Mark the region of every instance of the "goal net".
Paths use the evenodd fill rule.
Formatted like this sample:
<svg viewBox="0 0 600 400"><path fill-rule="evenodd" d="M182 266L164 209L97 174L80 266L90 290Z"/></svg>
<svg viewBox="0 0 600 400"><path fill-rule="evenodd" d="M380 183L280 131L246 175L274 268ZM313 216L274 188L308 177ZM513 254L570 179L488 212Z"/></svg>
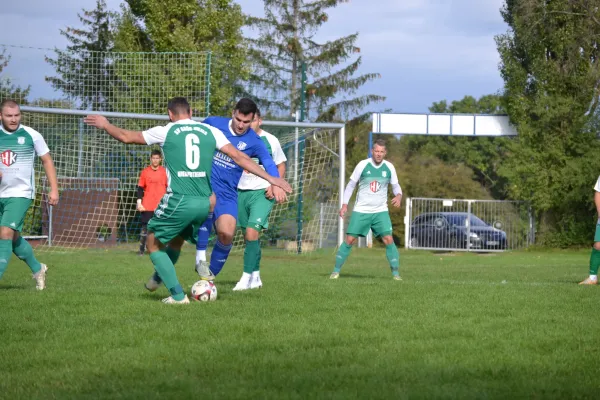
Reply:
<svg viewBox="0 0 600 400"><path fill-rule="evenodd" d="M37 248L49 250L65 250L122 246L136 249L140 239L140 215L136 210L136 191L140 173L148 164L153 147L121 144L104 132L84 125L82 121L85 111L29 107L23 106L23 123L37 130L45 137L57 168L61 198L59 205L49 208L46 198L48 187L41 163L36 159L36 198L26 217L23 233ZM343 165L340 136L344 126L333 124L306 124L286 122L264 121L264 128L279 138L288 160L286 178L292 184L294 191L287 202L274 206L269 222L269 227L262 235L263 245L294 251L306 252L325 247L336 247L339 233L340 170ZM143 130L169 122L166 117L156 115L105 113L115 125L132 130ZM243 237L238 233L234 244L238 248L243 246Z"/></svg>

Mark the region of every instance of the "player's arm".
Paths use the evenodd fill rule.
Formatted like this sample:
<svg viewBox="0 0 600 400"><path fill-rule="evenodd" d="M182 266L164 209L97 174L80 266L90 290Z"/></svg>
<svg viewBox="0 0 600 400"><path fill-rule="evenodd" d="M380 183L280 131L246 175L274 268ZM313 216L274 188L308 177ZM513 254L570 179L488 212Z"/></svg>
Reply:
<svg viewBox="0 0 600 400"><path fill-rule="evenodd" d="M343 203L339 213L340 217L343 219L347 211L348 204L351 198L355 188L360 179L362 172L366 164L363 160L356 165L354 170L344 191L343 199Z"/></svg>
<svg viewBox="0 0 600 400"><path fill-rule="evenodd" d="M402 190L398 180L397 175L395 169L391 163L389 165L391 172L391 177L390 182L394 196L391 202L394 207L400 208L401 204L402 196Z"/></svg>
<svg viewBox="0 0 600 400"><path fill-rule="evenodd" d="M273 152L273 157L272 157L274 161L277 165L278 172L280 177L285 177L286 167L286 163L287 159L281 147L279 140L275 139L276 140L271 141L271 144ZM268 199L276 198L272 185L266 189L265 194Z"/></svg>
<svg viewBox="0 0 600 400"><path fill-rule="evenodd" d="M259 159L260 164L262 164L267 172L271 175L276 176L284 176L279 174L279 169L275 163L275 162L269 153L264 143L261 140L254 149L254 154L252 155ZM272 193L278 203L282 203L287 200L287 196L285 192L279 188L273 186Z"/></svg>
<svg viewBox="0 0 600 400"><path fill-rule="evenodd" d="M89 115L84 118L84 122L89 125L105 131L111 136L122 143L129 144L140 144L144 145L148 144L145 139L141 131L132 131L117 127L111 124L104 116L98 115Z"/></svg>
<svg viewBox="0 0 600 400"><path fill-rule="evenodd" d="M58 180L57 177L56 169L49 151L49 149L44 139L41 134L33 129L26 127L27 132L30 134L33 140L33 146L36 153L40 158L43 167L50 186L50 192L48 196L48 203L51 205L57 205L59 200Z"/></svg>
<svg viewBox="0 0 600 400"><path fill-rule="evenodd" d="M228 156L237 164L251 173L264 179L272 185L280 188L289 193L293 192L291 186L283 179L277 176L273 176L265 171L248 156L234 147L231 143L229 143L220 148L220 151Z"/></svg>
<svg viewBox="0 0 600 400"><path fill-rule="evenodd" d="M48 198L48 203L51 205L57 205L59 200L59 195L57 175L55 166L49 152L39 157L41 161L50 186L50 192Z"/></svg>

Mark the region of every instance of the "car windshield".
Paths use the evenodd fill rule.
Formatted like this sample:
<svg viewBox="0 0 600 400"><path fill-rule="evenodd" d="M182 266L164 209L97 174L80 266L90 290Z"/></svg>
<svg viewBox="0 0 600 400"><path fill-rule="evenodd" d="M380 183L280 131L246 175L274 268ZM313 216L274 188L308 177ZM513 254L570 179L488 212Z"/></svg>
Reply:
<svg viewBox="0 0 600 400"><path fill-rule="evenodd" d="M464 226L464 227L468 226L467 221L467 214L460 214L458 215L454 214L447 217L449 221L452 225L460 226ZM489 225L474 215L470 215L469 222L471 226L480 227L486 227Z"/></svg>

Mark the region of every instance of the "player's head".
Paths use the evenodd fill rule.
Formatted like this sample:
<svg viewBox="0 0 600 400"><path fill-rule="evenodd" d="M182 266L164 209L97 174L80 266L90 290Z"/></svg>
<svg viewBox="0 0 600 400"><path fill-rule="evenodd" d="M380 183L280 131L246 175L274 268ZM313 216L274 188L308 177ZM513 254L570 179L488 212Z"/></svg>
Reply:
<svg viewBox="0 0 600 400"><path fill-rule="evenodd" d="M19 104L12 100L7 99L0 102L0 120L4 129L9 132L12 132L18 129L20 124L21 118L21 114Z"/></svg>
<svg viewBox="0 0 600 400"><path fill-rule="evenodd" d="M384 159L387 153L385 140L381 139L377 139L374 144L372 148L372 157L373 161L377 164L381 163Z"/></svg>
<svg viewBox="0 0 600 400"><path fill-rule="evenodd" d="M188 119L191 118L191 109L189 104L186 98L182 97L175 97L168 101L168 112L170 120L173 122L184 119Z"/></svg>
<svg viewBox="0 0 600 400"><path fill-rule="evenodd" d="M252 122L253 121L258 110L256 103L252 100L248 98L243 98L238 101L233 111L232 118L232 127L233 131L237 134L244 134L249 129Z"/></svg>
<svg viewBox="0 0 600 400"><path fill-rule="evenodd" d="M262 122L261 113L259 109L258 108L255 114L255 117L251 124L251 128L257 133L260 133L261 129Z"/></svg>
<svg viewBox="0 0 600 400"><path fill-rule="evenodd" d="M162 154L160 150L154 149L156 150L152 150L150 159L151 165L153 168L157 168L161 163L162 159Z"/></svg>

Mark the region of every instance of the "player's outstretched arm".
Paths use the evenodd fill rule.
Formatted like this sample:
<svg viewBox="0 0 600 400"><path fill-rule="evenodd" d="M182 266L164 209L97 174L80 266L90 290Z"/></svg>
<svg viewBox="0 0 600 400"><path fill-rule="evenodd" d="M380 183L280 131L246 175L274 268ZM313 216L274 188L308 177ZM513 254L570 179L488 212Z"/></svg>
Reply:
<svg viewBox="0 0 600 400"><path fill-rule="evenodd" d="M133 131L122 129L111 124L104 116L98 115L89 115L84 118L84 122L88 125L104 130L111 136L122 143L131 144L141 144L146 145L147 143L141 131Z"/></svg>
<svg viewBox="0 0 600 400"><path fill-rule="evenodd" d="M271 185L279 187L289 194L293 191L289 183L282 178L272 176L264 170L249 157L235 148L232 144L229 143L220 148L221 152L227 155L237 164L251 173L260 177L268 181Z"/></svg>
<svg viewBox="0 0 600 400"><path fill-rule="evenodd" d="M48 198L48 203L51 205L57 205L59 201L59 193L57 177L56 170L52 159L49 152L39 157L41 161L47 177L50 187L50 192Z"/></svg>

